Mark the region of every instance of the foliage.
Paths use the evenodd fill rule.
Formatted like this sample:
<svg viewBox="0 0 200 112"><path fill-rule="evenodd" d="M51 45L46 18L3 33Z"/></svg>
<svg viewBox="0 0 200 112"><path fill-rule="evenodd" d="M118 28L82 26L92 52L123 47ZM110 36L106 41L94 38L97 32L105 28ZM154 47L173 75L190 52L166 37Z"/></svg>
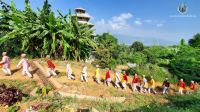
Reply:
<svg viewBox="0 0 200 112"><path fill-rule="evenodd" d="M131 49L132 48L136 51L143 51L144 50L144 46L142 42L136 41L131 45Z"/></svg>
<svg viewBox="0 0 200 112"><path fill-rule="evenodd" d="M186 39L181 39L180 44L182 46L186 45L185 40Z"/></svg>
<svg viewBox="0 0 200 112"><path fill-rule="evenodd" d="M9 88L8 88L3 84L4 85L0 85L0 104L6 105L10 105L8 106L12 105L17 102L22 100L22 95L21 91L13 87Z"/></svg>
<svg viewBox="0 0 200 112"><path fill-rule="evenodd" d="M119 46L118 44L116 51L115 51L117 55L117 56L116 60L118 64L125 64L131 61L130 59L129 61L129 57L133 54L133 51L130 47L130 46L124 44L120 44Z"/></svg>
<svg viewBox="0 0 200 112"><path fill-rule="evenodd" d="M187 81L193 80L198 81L200 81L200 74L199 76L200 72L200 49L196 49L189 46L181 46L179 51L175 57L170 62L170 70L172 73L173 74L179 77L179 78L183 78L188 80Z"/></svg>
<svg viewBox="0 0 200 112"><path fill-rule="evenodd" d="M9 106L8 111L9 112L17 112L20 108L21 107L17 104L13 104L15 105Z"/></svg>
<svg viewBox="0 0 200 112"><path fill-rule="evenodd" d="M194 37L190 39L188 43L189 43L190 46L195 47L200 47L200 33L197 33Z"/></svg>
<svg viewBox="0 0 200 112"><path fill-rule="evenodd" d="M130 62L135 63L139 65L145 64L147 59L146 55L140 52L137 52L133 53L133 54L128 56L129 63Z"/></svg>
<svg viewBox="0 0 200 112"><path fill-rule="evenodd" d="M64 56L68 59L72 59L77 60L86 59L90 53L96 46L92 36L93 32L88 25L84 24L79 24L76 17L72 15L70 11L67 15L62 15L58 10L59 14L57 18L51 10L51 6L48 2L48 0L45 1L42 10L38 9L38 13L31 9L30 4L28 0L25 0L25 11L20 10L15 7L14 1L11 2L11 7L7 12L2 8L0 12L1 18L0 17L1 27L6 26L10 29L2 32L0 39L0 43L3 48L5 48L1 50L11 51L10 48L5 46L10 46L11 42L18 42L14 47L16 54L23 52L29 54L33 57L43 57L48 54L54 57L60 58Z"/></svg>
<svg viewBox="0 0 200 112"><path fill-rule="evenodd" d="M118 55L116 51L117 51L116 48L117 50L118 43L116 38L108 33L105 33L101 35L98 35L96 39L95 39L97 43L98 47L95 52L94 54L96 59L98 60L98 63L102 66L107 67L114 68L116 64L116 61L115 61L117 57L117 55Z"/></svg>
<svg viewBox="0 0 200 112"><path fill-rule="evenodd" d="M171 47L157 46L151 46L153 47L149 47L144 50L144 54L148 55L147 56L147 62L149 63L161 65L164 64L164 65L168 65L169 60L171 60L176 54L177 53L176 48Z"/></svg>
<svg viewBox="0 0 200 112"><path fill-rule="evenodd" d="M43 95L44 96L48 94L50 90L51 92L52 89L50 85L46 85L48 86L45 86L41 88L37 88L36 93L38 95Z"/></svg>

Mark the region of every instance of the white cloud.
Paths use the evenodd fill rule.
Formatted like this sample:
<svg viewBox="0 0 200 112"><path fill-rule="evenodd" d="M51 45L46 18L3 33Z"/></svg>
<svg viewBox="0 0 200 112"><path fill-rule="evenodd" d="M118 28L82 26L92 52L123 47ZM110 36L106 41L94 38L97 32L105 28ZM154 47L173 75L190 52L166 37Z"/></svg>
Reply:
<svg viewBox="0 0 200 112"><path fill-rule="evenodd" d="M116 16L112 17L112 21L117 22L122 22L123 20L123 22L128 19L132 18L134 16L130 13L123 13L118 16Z"/></svg>
<svg viewBox="0 0 200 112"><path fill-rule="evenodd" d="M101 20L96 22L95 26L96 28L103 27L105 28L100 30L104 30L108 31L113 30L120 30L131 26L127 23L127 20L131 19L133 16L131 13L123 13L118 16L115 16L110 19L112 20L104 21L106 20L102 19Z"/></svg>
<svg viewBox="0 0 200 112"><path fill-rule="evenodd" d="M139 20L137 20L133 23L136 25L142 25L142 22Z"/></svg>
<svg viewBox="0 0 200 112"><path fill-rule="evenodd" d="M147 19L136 18L133 20L135 20L133 24L129 23L128 24L128 20L133 18L133 15L129 13L124 13L117 16L115 16L111 18L108 20L103 19L103 18L96 22L95 23L94 29L96 29L96 34L101 34L105 32L110 32L111 34L115 34L126 35L129 37L144 37L146 38L151 37L160 38L164 39L169 40L169 36L170 37L174 37L178 35L177 34L166 32L161 31L156 27L163 27L163 25L164 25L162 21L157 21L152 19L147 21ZM148 25L146 24L151 25L151 27L150 28L146 28L145 25ZM141 25L143 25L140 27L136 27L134 24ZM148 22L150 23L151 20L151 24L147 24L149 23ZM173 38L170 38L171 39Z"/></svg>
<svg viewBox="0 0 200 112"><path fill-rule="evenodd" d="M157 27L163 27L163 24L161 23L156 24Z"/></svg>
<svg viewBox="0 0 200 112"><path fill-rule="evenodd" d="M96 29L96 33L101 33L108 32L113 29L111 27L104 19L100 19L102 20L96 22L95 24L95 28L93 29Z"/></svg>
<svg viewBox="0 0 200 112"><path fill-rule="evenodd" d="M118 16L111 17L113 18L109 21L108 22L111 26L113 30L118 30L125 27L128 27L129 25L127 22L127 20L133 17L134 16L130 13L123 13Z"/></svg>

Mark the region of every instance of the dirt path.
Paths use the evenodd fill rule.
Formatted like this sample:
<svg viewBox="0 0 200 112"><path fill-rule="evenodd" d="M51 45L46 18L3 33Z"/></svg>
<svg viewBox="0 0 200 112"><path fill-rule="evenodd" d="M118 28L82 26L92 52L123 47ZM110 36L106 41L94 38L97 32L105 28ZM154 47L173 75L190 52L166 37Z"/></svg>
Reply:
<svg viewBox="0 0 200 112"><path fill-rule="evenodd" d="M85 95L101 97L113 97L111 96L120 97L125 96L125 94L129 94L131 95L133 93L130 88L127 87L127 90L123 90L120 88L114 88L112 84L110 87L108 87L102 83L99 85L94 82L92 76L94 76L95 67L88 65L88 81L87 83L83 82L81 82L80 77L82 68L82 64L80 63L73 63L71 64L72 68L74 74L76 74L76 80L69 80L68 81L67 76L65 73L66 67L64 63L56 62L56 70L58 70L60 72L56 78L52 77L51 79L57 81L66 87L63 91L68 93L75 94ZM21 70L17 71L11 76L7 76L3 75L3 73L0 69L0 79L18 80L34 80L38 82L38 83L42 83L42 82L36 73L36 71L30 69L30 71L32 71L34 77L31 79L29 77L21 75ZM170 95L174 95L175 86L171 85ZM44 69L48 68L47 67L45 62L40 61L41 64ZM104 77L105 71L106 70L101 70L101 74L100 72L101 77ZM161 86L162 84L163 83L157 82L156 81L156 86ZM16 64L12 64L11 68L14 69L15 69ZM130 82L132 81L132 77L130 75L128 81ZM114 75L112 72L111 77L113 81L114 79ZM140 94L137 92L133 94ZM46 70L42 71L45 72Z"/></svg>

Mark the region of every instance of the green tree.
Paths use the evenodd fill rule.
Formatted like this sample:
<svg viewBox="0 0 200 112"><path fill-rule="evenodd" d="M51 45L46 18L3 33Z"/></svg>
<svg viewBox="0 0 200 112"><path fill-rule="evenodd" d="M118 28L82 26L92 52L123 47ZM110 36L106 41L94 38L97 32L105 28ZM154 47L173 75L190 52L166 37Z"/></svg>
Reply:
<svg viewBox="0 0 200 112"><path fill-rule="evenodd" d="M136 51L143 51L144 50L144 46L142 42L137 41L133 42L134 43L130 46Z"/></svg>
<svg viewBox="0 0 200 112"><path fill-rule="evenodd" d="M140 52L135 52L137 53L134 53L130 55L129 54L128 60L129 58L129 62L135 63L139 65L145 64L147 59L146 56L145 54L144 56L144 54Z"/></svg>
<svg viewBox="0 0 200 112"><path fill-rule="evenodd" d="M96 40L100 47L101 46L105 48L108 48L110 52L114 52L117 47L118 43L118 40L112 35L108 33L103 33L102 35L98 35L96 39Z"/></svg>
<svg viewBox="0 0 200 112"><path fill-rule="evenodd" d="M127 64L125 63L129 62L129 57L132 55L133 51L130 47L130 46L124 44L120 44L120 46L119 44L116 50L117 58L116 59L118 64Z"/></svg>
<svg viewBox="0 0 200 112"><path fill-rule="evenodd" d="M171 73L179 77L180 78L182 78L187 79L188 83L190 80L200 81L200 49L198 49L188 46L181 46L180 49L177 54L174 58L174 59L171 60L169 65L170 69Z"/></svg>
<svg viewBox="0 0 200 112"><path fill-rule="evenodd" d="M97 62L100 63L101 66L107 67L114 68L114 67L116 64L116 60L118 56L118 50L117 52L118 44L117 39L115 37L108 33L103 33L105 34L99 35L97 36L95 40L96 40L98 47L95 51L94 56L95 54L96 59L100 61Z"/></svg>
<svg viewBox="0 0 200 112"><path fill-rule="evenodd" d="M183 46L186 45L185 40L186 39L181 39L180 44L181 45Z"/></svg>
<svg viewBox="0 0 200 112"><path fill-rule="evenodd" d="M164 66L168 65L169 62L172 58L173 60L173 58L176 54L177 53L175 49L177 48L175 47L176 48L171 47L157 46L150 46L152 47L148 47L143 51L144 53L147 57L147 62L149 63L161 65L166 65Z"/></svg>
<svg viewBox="0 0 200 112"><path fill-rule="evenodd" d="M195 47L200 47L200 33L197 33L193 38L189 39L189 42L188 42L190 46Z"/></svg>

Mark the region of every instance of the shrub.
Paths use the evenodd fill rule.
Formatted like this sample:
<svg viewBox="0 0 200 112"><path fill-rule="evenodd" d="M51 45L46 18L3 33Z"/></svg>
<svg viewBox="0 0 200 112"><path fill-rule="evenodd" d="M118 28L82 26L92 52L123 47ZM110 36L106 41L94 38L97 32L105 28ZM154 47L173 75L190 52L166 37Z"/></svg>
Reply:
<svg viewBox="0 0 200 112"><path fill-rule="evenodd" d="M139 64L137 65L141 65L145 63L146 63L147 58L145 57L147 56L140 52L136 52L134 53L128 57L129 62Z"/></svg>
<svg viewBox="0 0 200 112"><path fill-rule="evenodd" d="M9 106L8 111L9 112L17 112L20 108L21 107L17 104L11 106Z"/></svg>
<svg viewBox="0 0 200 112"><path fill-rule="evenodd" d="M162 67L160 67L156 65L150 64L145 64L147 65L138 66L134 68L130 68L127 70L127 74L132 75L134 75L136 72L139 76L146 75L148 77L153 76L156 81L158 81L162 82L165 78L170 78L168 79L172 82L176 82L177 78L176 80L176 77L174 78L173 79L171 75L168 71L168 70Z"/></svg>
<svg viewBox="0 0 200 112"><path fill-rule="evenodd" d="M200 69L199 71L200 65L200 49L194 48L187 46L181 46L179 51L173 60L171 60L169 65L170 71L173 74L177 76L179 77L177 78L181 78L188 79L185 81L189 82L190 80L199 81L200 81Z"/></svg>

